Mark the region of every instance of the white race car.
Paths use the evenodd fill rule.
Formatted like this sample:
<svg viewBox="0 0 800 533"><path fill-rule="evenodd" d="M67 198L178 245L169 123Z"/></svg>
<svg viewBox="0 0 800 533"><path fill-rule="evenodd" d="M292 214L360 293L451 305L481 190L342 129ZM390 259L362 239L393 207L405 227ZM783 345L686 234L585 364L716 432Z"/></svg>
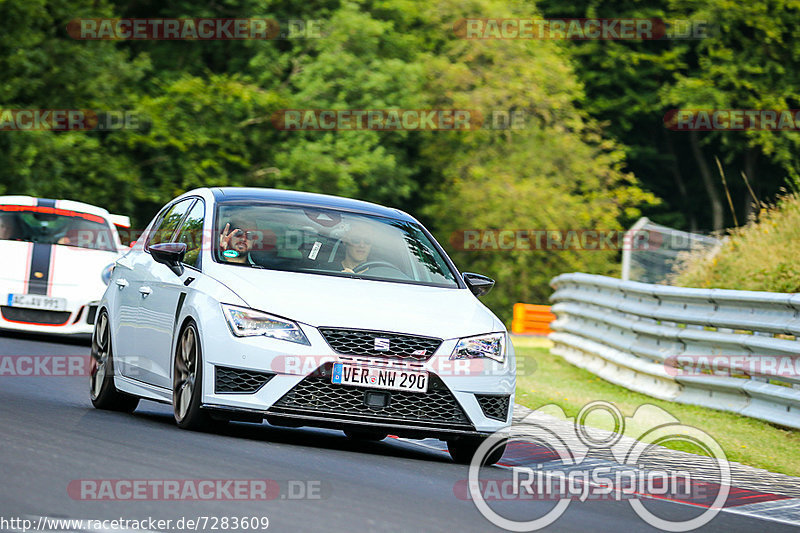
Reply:
<svg viewBox="0 0 800 533"><path fill-rule="evenodd" d="M98 312L92 349L91 399L96 408L133 412L141 398L171 403L180 428L204 429L219 421L240 419L286 425L340 428L353 438L379 440L390 434L414 438L437 437L447 440L450 453L457 462L469 462L486 436L511 424L516 372L514 352L503 323L475 297L486 293L495 282L478 274L460 273L433 237L415 218L398 210L364 202L325 195L263 189L218 188L193 190L166 205L129 253L118 260ZM503 453L499 447L485 461L493 464Z"/></svg>
<svg viewBox="0 0 800 533"><path fill-rule="evenodd" d="M97 304L107 285L114 262L123 250L117 227L130 227L129 217L109 214L105 209L75 201L46 199L27 196L0 196L0 276L0 329L45 333L88 335L92 333Z"/></svg>

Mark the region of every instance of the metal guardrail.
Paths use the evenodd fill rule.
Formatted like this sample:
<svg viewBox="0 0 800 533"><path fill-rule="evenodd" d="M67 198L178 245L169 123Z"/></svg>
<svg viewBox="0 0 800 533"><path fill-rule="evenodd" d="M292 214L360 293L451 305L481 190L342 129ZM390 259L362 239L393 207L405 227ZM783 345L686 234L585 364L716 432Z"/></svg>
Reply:
<svg viewBox="0 0 800 533"><path fill-rule="evenodd" d="M549 336L554 345L551 351L607 380L633 390L658 398L730 411L800 430L800 294L791 294L713 289L700 289L655 285L580 273L561 274L553 279L552 311L558 317L551 325L553 332ZM738 361L746 362L744 372L737 364L727 369L713 365L705 372L686 372L683 364L694 361Z"/></svg>

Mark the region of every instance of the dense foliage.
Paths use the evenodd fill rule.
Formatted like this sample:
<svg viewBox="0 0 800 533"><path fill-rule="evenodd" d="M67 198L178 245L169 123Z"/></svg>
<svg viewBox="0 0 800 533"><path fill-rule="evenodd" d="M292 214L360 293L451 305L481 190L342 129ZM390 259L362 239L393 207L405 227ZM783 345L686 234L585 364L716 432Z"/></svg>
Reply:
<svg viewBox="0 0 800 533"><path fill-rule="evenodd" d="M779 199L776 205L762 208L758 220L732 230L720 249L702 253L688 254L682 258L674 282L679 285L704 288L720 288L791 293L800 292L800 268L797 263L797 258L800 254L800 199L794 194Z"/></svg>
<svg viewBox="0 0 800 533"><path fill-rule="evenodd" d="M714 104L740 107L796 108L797 70L793 69L797 15L781 2L741 4L725 0L615 1L596 8L594 1L505 2L498 0L362 0L291 3L260 0L175 1L69 0L8 0L0 3L0 68L0 99L5 109L67 109L128 110L143 118L140 130L77 132L1 132L0 137L0 194L21 194L85 200L131 216L139 227L146 223L160 205L180 193L197 186L236 185L288 188L350 196L408 210L429 225L463 270L482 272L499 280L486 302L505 319L515 301L544 301L550 291L546 281L562 271L616 272L618 252L536 251L459 252L449 244L452 233L471 228L552 229L597 228L611 231L627 226L643 212L661 222L712 229L711 204L721 201L718 181L704 187L692 149L699 148L703 159L719 155L734 177L739 167L746 169L761 196L775 193L786 175L794 176L796 133L702 134L692 138L663 128L662 115L671 107ZM539 17L546 16L700 16L717 20L720 31L710 39L666 42L561 42L546 40L465 40L454 35L453 22L464 17ZM256 41L80 41L68 37L66 23L79 17L197 17L301 19L322 21L323 37ZM269 119L276 110L301 109L460 108L525 112L524 128L464 131L279 131ZM732 192L741 211L745 204L744 187L737 181Z"/></svg>
<svg viewBox="0 0 800 533"><path fill-rule="evenodd" d="M747 1L723 0L559 0L540 0L539 5L546 17L609 17L658 18L676 26L697 28L699 38L571 42L569 47L578 64L577 72L587 94L583 105L591 115L607 124L607 132L625 147L627 167L650 190L665 201L647 215L658 223L694 231L721 230L756 213L759 201L771 201L784 185L796 189L800 183L800 161L796 155L800 146L800 132L766 130L699 132L671 131L664 127L663 116L672 109L795 110L800 108L800 72L796 65L800 56L800 5L792 0ZM715 159L721 160L736 217L731 210ZM745 174L754 193L750 192L741 173ZM673 30L682 35L689 32Z"/></svg>

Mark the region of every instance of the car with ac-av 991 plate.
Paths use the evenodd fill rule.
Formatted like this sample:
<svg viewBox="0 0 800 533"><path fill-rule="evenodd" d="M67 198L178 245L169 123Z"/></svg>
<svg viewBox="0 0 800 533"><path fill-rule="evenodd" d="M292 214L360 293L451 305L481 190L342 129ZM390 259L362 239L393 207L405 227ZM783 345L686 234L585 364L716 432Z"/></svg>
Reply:
<svg viewBox="0 0 800 533"><path fill-rule="evenodd" d="M249 188L203 188L186 193L165 205L129 252L116 262L108 288L100 302L92 343L91 400L96 408L133 412L142 398L171 404L178 427L205 431L234 420L296 427L305 426L341 429L352 439L380 440L390 435L415 439L434 438L444 439L455 462L468 462L487 436L510 425L516 376L514 351L503 323L476 298L493 287L492 279L478 274L460 273L430 232L413 217L397 209L346 198L293 191ZM496 463L504 450L499 446L484 462Z"/></svg>
<svg viewBox="0 0 800 533"><path fill-rule="evenodd" d="M120 215L113 215L103 208L81 202L21 196L0 196L0 283L0 329L39 333L83 336L88 338L93 333L97 304L105 290L115 261L124 249L117 229L130 226L129 217Z"/></svg>

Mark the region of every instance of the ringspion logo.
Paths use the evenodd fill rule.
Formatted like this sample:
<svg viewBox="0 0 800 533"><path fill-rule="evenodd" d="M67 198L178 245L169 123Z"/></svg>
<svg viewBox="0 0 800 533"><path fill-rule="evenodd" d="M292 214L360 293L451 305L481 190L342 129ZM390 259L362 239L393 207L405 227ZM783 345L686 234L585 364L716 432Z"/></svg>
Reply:
<svg viewBox="0 0 800 533"><path fill-rule="evenodd" d="M471 500L482 515L495 526L511 531L535 531L549 526L561 517L572 501L611 500L627 501L642 520L655 528L676 532L689 531L705 525L720 512L730 493L731 471L725 452L712 437L700 429L682 424L667 412L653 405L641 405L631 417L625 417L613 403L596 401L585 405L575 418L568 418L560 407L554 405L544 406L529 414L522 422L495 433L484 441L475 453L469 468L468 483L457 482L453 488L455 497ZM492 470L481 467L489 456L505 443L536 444L549 452L555 465L551 468L513 466L511 482L492 479ZM681 442L702 450L709 461L702 481L695 481L690 472L679 469L640 469L637 465L666 442ZM669 495L699 497L710 503L702 513L684 520L673 520L658 514L658 509L649 509L641 502L643 498L661 498ZM557 501L554 506L546 507L542 515L525 521L503 516L503 508L492 509L487 502L500 500L517 501L542 500ZM588 428L585 424L588 417L599 415L613 420L614 430L609 432ZM589 455L593 450L602 450L613 457L614 462L596 462ZM566 427L554 426L560 422L573 422ZM633 428L624 439L626 426Z"/></svg>

